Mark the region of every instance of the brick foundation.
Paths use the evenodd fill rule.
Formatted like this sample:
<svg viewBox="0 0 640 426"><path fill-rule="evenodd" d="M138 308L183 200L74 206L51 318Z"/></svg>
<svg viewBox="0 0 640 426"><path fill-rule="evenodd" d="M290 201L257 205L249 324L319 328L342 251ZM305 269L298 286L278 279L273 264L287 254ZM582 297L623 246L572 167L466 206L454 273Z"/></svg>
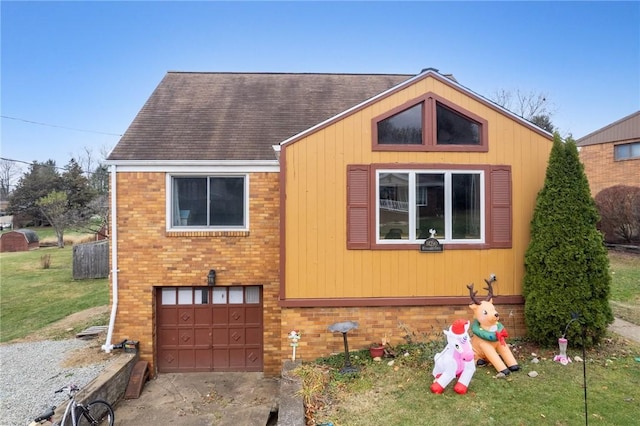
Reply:
<svg viewBox="0 0 640 426"><path fill-rule="evenodd" d="M296 351L296 358L306 361L311 361L317 358L344 351L344 343L341 333L332 333L326 329L333 323L344 321L356 321L360 326L347 334L350 351L368 348L372 342L380 342L385 335L390 341L391 346L407 342L404 336L410 335L413 341L423 341L433 338L449 327L454 320L460 318L472 320L472 312L467 305L457 306L373 307L343 308L282 308L282 359L291 358L292 351L287 336L288 332L295 329L301 332L301 339ZM511 337L522 337L526 334L523 305L495 305L502 317L502 322Z"/></svg>

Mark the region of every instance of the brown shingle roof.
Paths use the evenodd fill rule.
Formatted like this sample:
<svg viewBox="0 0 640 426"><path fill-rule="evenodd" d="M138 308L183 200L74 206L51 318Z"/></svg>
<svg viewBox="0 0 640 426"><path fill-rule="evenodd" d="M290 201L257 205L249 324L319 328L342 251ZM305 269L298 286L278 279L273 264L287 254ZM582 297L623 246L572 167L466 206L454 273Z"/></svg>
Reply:
<svg viewBox="0 0 640 426"><path fill-rule="evenodd" d="M168 72L160 83L109 156L110 161L127 160L275 160L272 146L382 92L414 76L412 75L353 74L225 73Z"/></svg>
<svg viewBox="0 0 640 426"><path fill-rule="evenodd" d="M576 146L584 146L604 143L624 141L632 140L640 138L640 111L637 111L584 136L576 141Z"/></svg>

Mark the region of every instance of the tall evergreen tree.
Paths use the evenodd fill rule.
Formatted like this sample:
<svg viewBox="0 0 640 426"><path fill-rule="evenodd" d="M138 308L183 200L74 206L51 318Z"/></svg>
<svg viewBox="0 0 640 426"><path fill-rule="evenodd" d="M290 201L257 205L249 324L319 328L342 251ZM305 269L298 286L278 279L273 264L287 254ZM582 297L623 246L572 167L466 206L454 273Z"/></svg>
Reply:
<svg viewBox="0 0 640 426"><path fill-rule="evenodd" d="M69 209L84 209L96 195L96 191L91 187L89 179L85 175L79 164L72 157L61 176L63 185L63 189L67 196Z"/></svg>
<svg viewBox="0 0 640 426"><path fill-rule="evenodd" d="M100 164L90 176L90 184L92 188L96 191L98 195L108 195L109 185L109 170L106 165Z"/></svg>
<svg viewBox="0 0 640 426"><path fill-rule="evenodd" d="M525 298L525 319L529 336L536 342L552 346L563 333L573 314L580 314L579 324L568 327L566 336L572 344L582 344L582 325L586 331L585 345L590 346L596 343L605 335L607 327L613 320L609 299L611 278L609 272L608 254L601 234L596 227L599 217L594 201L591 196L587 179L574 141L569 138L564 144L556 131L548 165L544 186L538 195L531 226L531 240L525 255L525 275L523 285L523 294Z"/></svg>
<svg viewBox="0 0 640 426"><path fill-rule="evenodd" d="M29 171L21 177L15 189L9 197L9 201L8 212L21 218L18 222L23 222L21 226L30 222L37 226L41 226L46 220L36 203L41 198L53 191L62 189L62 182L60 176L57 171L55 162L52 159L44 163L33 162L30 167Z"/></svg>

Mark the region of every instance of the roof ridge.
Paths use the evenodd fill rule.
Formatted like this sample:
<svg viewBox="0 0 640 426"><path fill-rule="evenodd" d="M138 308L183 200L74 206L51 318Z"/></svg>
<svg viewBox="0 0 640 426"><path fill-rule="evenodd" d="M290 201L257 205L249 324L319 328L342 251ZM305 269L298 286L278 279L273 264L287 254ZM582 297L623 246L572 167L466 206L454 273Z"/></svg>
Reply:
<svg viewBox="0 0 640 426"><path fill-rule="evenodd" d="M250 72L228 71L185 71L169 70L166 74L209 74L232 75L325 75L348 76L348 75L359 76L414 76L417 74L409 73L358 73L348 72L344 73L336 72Z"/></svg>

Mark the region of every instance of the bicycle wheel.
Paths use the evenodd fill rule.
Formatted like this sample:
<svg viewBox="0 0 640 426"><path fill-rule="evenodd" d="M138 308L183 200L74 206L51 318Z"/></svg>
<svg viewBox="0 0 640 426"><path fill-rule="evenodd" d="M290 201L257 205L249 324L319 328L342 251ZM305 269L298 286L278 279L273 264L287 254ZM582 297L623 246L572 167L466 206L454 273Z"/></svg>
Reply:
<svg viewBox="0 0 640 426"><path fill-rule="evenodd" d="M99 425L110 426L114 426L114 411L110 404L102 400L95 400L87 405L82 409L78 410L78 418L77 416L78 426Z"/></svg>

